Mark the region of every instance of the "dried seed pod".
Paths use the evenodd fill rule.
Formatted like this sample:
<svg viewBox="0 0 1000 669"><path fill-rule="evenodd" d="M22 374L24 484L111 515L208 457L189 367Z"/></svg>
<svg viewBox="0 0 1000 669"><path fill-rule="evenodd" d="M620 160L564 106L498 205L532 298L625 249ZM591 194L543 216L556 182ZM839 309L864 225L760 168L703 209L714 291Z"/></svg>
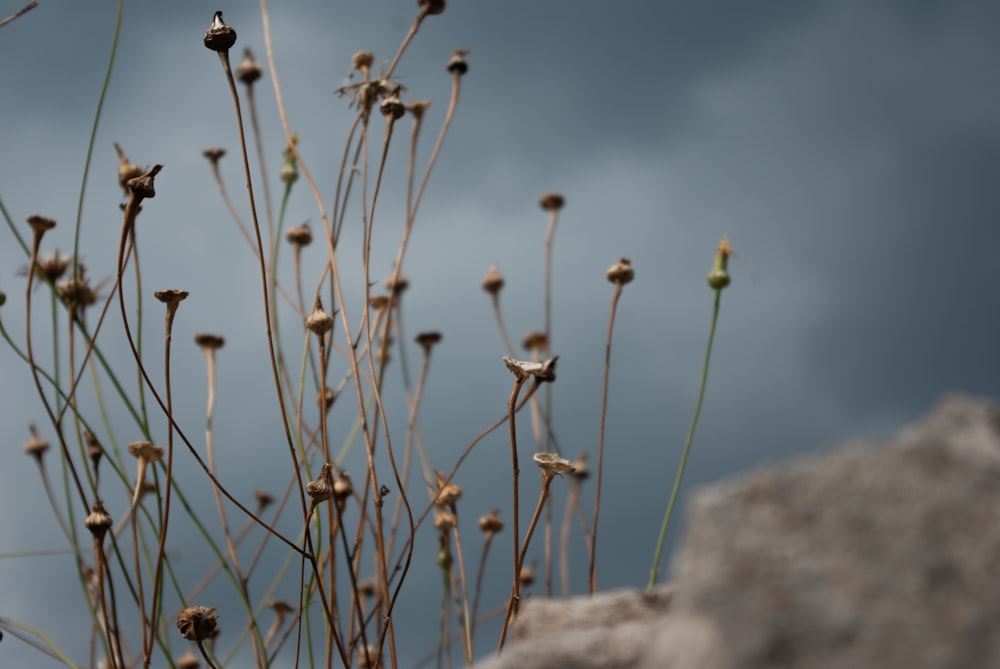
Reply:
<svg viewBox="0 0 1000 669"><path fill-rule="evenodd" d="M321 303L317 299L315 308L306 321L306 327L317 336L321 336L328 332L332 329L334 322L333 316L323 311Z"/></svg>
<svg viewBox="0 0 1000 669"><path fill-rule="evenodd" d="M573 465L567 460L556 454L548 453L537 453L533 455L534 462L543 470L543 474L551 476L558 474L569 474L573 473L574 469Z"/></svg>
<svg viewBox="0 0 1000 669"><path fill-rule="evenodd" d="M250 49L246 48L244 52L243 60L236 70L235 74L237 79L249 86L261 78L262 74L262 67L259 61L254 58Z"/></svg>
<svg viewBox="0 0 1000 669"><path fill-rule="evenodd" d="M216 11L209 29L205 32L204 41L205 46L211 50L219 52L226 52L234 45L237 39L236 31L230 26L224 23L222 11Z"/></svg>
<svg viewBox="0 0 1000 669"><path fill-rule="evenodd" d="M522 565L519 576L519 580L522 587L530 586L535 581L535 571L533 565Z"/></svg>
<svg viewBox="0 0 1000 669"><path fill-rule="evenodd" d="M459 49L454 51L446 66L446 70L454 74L463 75L468 71L468 65L464 58L471 51L463 49Z"/></svg>
<svg viewBox="0 0 1000 669"><path fill-rule="evenodd" d="M334 487L330 473L332 465L329 463L325 463L322 468L319 476L307 484L307 492L314 506L330 499L334 493Z"/></svg>
<svg viewBox="0 0 1000 669"><path fill-rule="evenodd" d="M353 494L353 489L348 472L344 471L343 470L333 483L334 497L339 501L345 499Z"/></svg>
<svg viewBox="0 0 1000 669"><path fill-rule="evenodd" d="M380 104L380 110L383 116L393 120L397 120L405 114L405 107L399 97L401 86L396 86L384 100Z"/></svg>
<svg viewBox="0 0 1000 669"><path fill-rule="evenodd" d="M273 496L264 491L259 490L255 492L255 497L257 501L257 505L258 511L262 511L276 501Z"/></svg>
<svg viewBox="0 0 1000 669"><path fill-rule="evenodd" d="M226 152L225 148L209 148L204 150L203 150L202 154L214 164L216 164L221 158L225 156Z"/></svg>
<svg viewBox="0 0 1000 669"><path fill-rule="evenodd" d="M573 462L574 471L572 473L573 478L582 481L588 478L590 474L589 470L587 454L586 452L581 452Z"/></svg>
<svg viewBox="0 0 1000 669"><path fill-rule="evenodd" d="M218 632L218 618L215 608L209 608L202 606L192 606L185 608L177 617L177 628L182 637L190 641L201 642L215 637Z"/></svg>
<svg viewBox="0 0 1000 669"><path fill-rule="evenodd" d="M485 533L495 534L503 530L504 524L502 520L499 516L499 509L493 509L490 514L480 517L478 523L479 529Z"/></svg>
<svg viewBox="0 0 1000 669"><path fill-rule="evenodd" d="M505 282L495 266L491 266L482 282L482 286L483 290L493 295L497 295L503 287Z"/></svg>
<svg viewBox="0 0 1000 669"><path fill-rule="evenodd" d="M286 233L286 237L287 241L296 246L301 247L307 246L311 243L313 238L312 233L307 223L303 223L302 225L289 228Z"/></svg>
<svg viewBox="0 0 1000 669"><path fill-rule="evenodd" d="M385 285L393 295L398 295L404 292L409 286L409 282L408 278L401 274L394 278L392 277L386 280Z"/></svg>
<svg viewBox="0 0 1000 669"><path fill-rule="evenodd" d="M175 289L168 289L164 290L159 290L154 292L154 296L160 301L169 305L173 304L175 305L187 298L189 294L188 291Z"/></svg>
<svg viewBox="0 0 1000 669"><path fill-rule="evenodd" d="M369 51L357 51L352 56L352 67L357 70L364 71L371 67L375 57L373 53Z"/></svg>
<svg viewBox="0 0 1000 669"><path fill-rule="evenodd" d="M440 342L442 339L441 333L436 331L431 331L427 332L421 332L414 338L415 342L424 348L425 352L429 353L433 346Z"/></svg>
<svg viewBox="0 0 1000 669"><path fill-rule="evenodd" d="M200 665L200 661L197 655L194 654L193 650L189 647L183 656L177 659L176 662L177 669L199 669Z"/></svg>
<svg viewBox="0 0 1000 669"><path fill-rule="evenodd" d="M318 405L323 407L327 413L333 406L337 396L333 388L325 386L323 390L317 392L316 400Z"/></svg>
<svg viewBox="0 0 1000 669"><path fill-rule="evenodd" d="M32 215L27 217L27 222L37 234L42 234L56 226L56 222L55 220L37 215Z"/></svg>
<svg viewBox="0 0 1000 669"><path fill-rule="evenodd" d="M629 259L622 257L620 261L609 267L606 273L606 277L611 282L620 285L624 285L630 283L634 278L634 272Z"/></svg>
<svg viewBox="0 0 1000 669"><path fill-rule="evenodd" d="M438 531L446 532L454 529L457 525L457 519L455 515L449 511L438 506L435 510L434 526Z"/></svg>
<svg viewBox="0 0 1000 669"><path fill-rule="evenodd" d="M407 112L417 121L421 120L425 112L432 103L429 101L414 101L404 105Z"/></svg>
<svg viewBox="0 0 1000 669"><path fill-rule="evenodd" d="M369 299L369 305L372 309L379 310L387 308L390 303L390 298L386 295L371 295Z"/></svg>
<svg viewBox="0 0 1000 669"><path fill-rule="evenodd" d="M33 424L29 425L30 436L24 445L24 451L40 462L44 454L48 449L50 445L48 441L38 435L36 426Z"/></svg>
<svg viewBox="0 0 1000 669"><path fill-rule="evenodd" d="M131 162L119 144L115 143L114 146L119 159L118 178L119 185L123 190L124 195L127 196L129 192L128 185L128 181L141 175L145 171L142 167Z"/></svg>
<svg viewBox="0 0 1000 669"><path fill-rule="evenodd" d="M374 597L376 590L375 581L371 578L367 578L358 582L358 593L364 597L369 598Z"/></svg>
<svg viewBox="0 0 1000 669"><path fill-rule="evenodd" d="M537 378L541 381L551 382L555 380L555 367L559 356L555 356L542 362L534 362L517 360L508 356L503 356L503 360L510 371L518 378L533 376Z"/></svg>
<svg viewBox="0 0 1000 669"><path fill-rule="evenodd" d="M93 502L91 513L85 519L85 526L98 541L102 541L107 531L112 525L112 519L105 509L101 500L98 499Z"/></svg>
<svg viewBox="0 0 1000 669"><path fill-rule="evenodd" d="M224 338L220 335L202 332L194 334L194 340L197 345L203 349L210 350L215 350L223 347L225 342Z"/></svg>
<svg viewBox="0 0 1000 669"><path fill-rule="evenodd" d="M436 472L438 488L438 493L435 499L435 504L442 507L455 504L462 497L462 491L460 487L453 483L445 481L445 477L439 472Z"/></svg>
<svg viewBox="0 0 1000 669"><path fill-rule="evenodd" d="M87 446L87 455L91 460L95 471L97 470L101 459L103 455L103 450L99 442L93 434L88 430L84 430L83 434L85 442Z"/></svg>
<svg viewBox="0 0 1000 669"><path fill-rule="evenodd" d="M144 460L148 463L156 462L162 459L164 452L162 448L158 447L147 441L136 441L129 444L127 448L128 452L135 457Z"/></svg>
<svg viewBox="0 0 1000 669"><path fill-rule="evenodd" d="M565 198L559 194L550 192L545 194L540 198L539 203L542 209L548 211L559 211L565 204Z"/></svg>
<svg viewBox="0 0 1000 669"><path fill-rule="evenodd" d="M162 169L164 165L158 164L152 167L145 173L128 181L127 185L131 193L135 194L138 198L155 198L154 178Z"/></svg>
<svg viewBox="0 0 1000 669"><path fill-rule="evenodd" d="M427 15L435 15L440 14L445 10L446 0L418 0L418 6L420 7L420 11Z"/></svg>

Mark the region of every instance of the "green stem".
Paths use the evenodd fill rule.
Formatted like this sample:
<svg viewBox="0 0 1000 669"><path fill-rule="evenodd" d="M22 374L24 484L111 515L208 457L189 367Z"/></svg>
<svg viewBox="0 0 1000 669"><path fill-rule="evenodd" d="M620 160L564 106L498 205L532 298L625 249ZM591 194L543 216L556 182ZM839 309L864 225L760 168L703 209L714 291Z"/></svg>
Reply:
<svg viewBox="0 0 1000 669"><path fill-rule="evenodd" d="M695 409L671 495L663 521L655 553L647 590L651 592L657 581L663 546L675 504L677 499L701 408L706 385L709 365L720 303L721 289L716 289L715 293L711 323L698 396Z"/></svg>

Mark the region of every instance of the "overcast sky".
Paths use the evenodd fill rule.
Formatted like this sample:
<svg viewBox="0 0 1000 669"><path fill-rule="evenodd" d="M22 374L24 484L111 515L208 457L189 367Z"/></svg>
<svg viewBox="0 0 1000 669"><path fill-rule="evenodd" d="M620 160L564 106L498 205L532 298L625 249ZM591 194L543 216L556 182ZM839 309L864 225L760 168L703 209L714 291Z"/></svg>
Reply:
<svg viewBox="0 0 1000 669"><path fill-rule="evenodd" d="M412 284L404 299L404 328L441 331L421 412L421 428L435 466L446 470L476 434L503 414L512 379L481 279L494 263L508 280L500 301L513 338L543 326L543 192L560 191L568 201L555 234L552 345L561 362L553 394L556 435L567 454L596 450L605 334L612 288L603 271L622 256L632 259L637 279L624 290L614 334L599 561L600 587L643 586L694 404L713 296L705 281L717 243L726 234L741 258L731 261L732 285L724 293L704 408L684 490L854 438L886 436L917 418L948 391L1000 396L996 344L1000 337L997 261L1000 203L1000 5L986 1L731 2L605 3L457 2L425 22L397 71L405 100L432 99L419 151L425 161L447 105L451 79L443 66L455 48L471 49L457 113L419 212L404 269ZM220 475L234 493L248 500L256 488L280 492L290 469L267 359L256 263L216 191L202 148L224 146L223 174L240 214L248 215L233 108L218 59L200 43L216 6L187 1L128 4L83 202L80 253L95 280L113 276L121 216L114 141L137 163L166 165L139 220L148 360L158 371L162 353L162 308L151 293L164 287L190 290L175 322L173 376L179 421L201 446L206 394L203 356L190 340L197 330L223 333L215 427ZM30 236L25 217L38 213L58 220L43 247L71 250L87 146L114 33L115 4L42 1L39 7L0 30L0 199L21 235ZM18 557L13 554L65 549L31 460L20 452L30 421L55 442L25 365L4 344L0 348L0 416L6 435L0 458L0 616L41 628L79 663L87 653L87 614L70 556ZM364 48L389 61L413 19L416 3L399 1L273 3L272 26L277 66L292 129L328 208L352 110L332 91L348 82L351 54ZM504 432L483 441L458 474L470 562L479 552L475 518L498 506L510 517L509 450ZM435 645L439 594L433 533L427 529L397 614L407 667ZM389 276L401 233L407 124L395 139L376 216L372 271L375 280ZM26 258L5 223L0 231L0 320L23 347ZM273 195L285 140L267 71L257 90ZM265 40L257 4L219 7L240 36L233 57L249 46L263 60ZM190 585L213 563L211 553L181 525L169 536ZM509 527L492 553L483 610L496 607L509 587ZM119 374L135 388L115 306L102 344ZM360 228L357 216L344 227L345 288L358 296ZM183 452L178 466L193 499L216 521L208 483ZM316 203L301 180L289 199L286 224L320 223ZM58 666L9 636L0 645L3 666ZM47 289L35 292L36 353L50 366ZM225 640L234 638L241 612L221 585L217 593ZM522 448L522 512L539 487L528 445ZM111 405L109 419L121 444L140 438L121 406ZM286 309L281 329L292 358L298 360L302 324ZM348 432L355 405L347 395L331 415L339 439ZM317 243L305 251L307 289L315 283L326 251ZM403 443L405 412L398 392L390 394L394 440ZM104 495L116 520L128 505L120 485ZM585 591L584 561L573 567L573 590ZM151 403L155 441L165 441L163 422ZM409 374L416 375L419 349L408 342ZM566 484L556 480L554 500L561 514ZM267 567L276 570L287 554L275 547ZM389 383L400 386L398 355L390 366ZM487 654L496 634L489 630L476 653ZM83 401L97 425L92 385ZM290 282L291 255L283 256L280 276ZM523 444L531 439L526 415L520 422ZM0 17L22 3L3 2ZM280 594L293 598L295 577Z"/></svg>

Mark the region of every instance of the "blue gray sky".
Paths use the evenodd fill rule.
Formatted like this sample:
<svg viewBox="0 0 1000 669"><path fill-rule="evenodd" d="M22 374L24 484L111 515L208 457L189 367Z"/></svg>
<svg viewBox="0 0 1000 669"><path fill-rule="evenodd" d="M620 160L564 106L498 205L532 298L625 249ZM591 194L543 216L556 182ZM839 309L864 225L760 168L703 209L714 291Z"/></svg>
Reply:
<svg viewBox="0 0 1000 669"><path fill-rule="evenodd" d="M726 234L741 258L731 261L732 284L724 293L705 402L684 490L850 439L888 435L921 415L947 391L1000 396L994 358L1000 331L994 255L1000 246L1000 83L999 6L987 1L732 2L450 3L444 15L427 19L397 70L406 100L432 99L419 152L425 161L447 104L451 81L443 66L455 48L471 49L457 113L419 212L404 271L412 283L404 302L405 331L441 330L421 411L421 428L435 467L448 468L474 436L502 414L512 381L481 278L494 263L508 280L500 301L513 338L542 326L545 216L536 203L544 191L560 191L568 200L555 235L552 346L560 358L553 413L558 440L568 454L596 450L605 336L611 292L603 271L622 256L631 258L637 277L624 291L614 332L599 559L600 587L643 586L696 396L713 295L704 282L718 241ZM173 377L179 421L198 446L204 429L205 362L190 338L197 330L222 333L215 438L221 477L239 497L286 485L289 465L267 361L256 263L215 190L202 148L224 146L223 174L241 215L248 214L232 105L217 58L200 44L214 9L222 9L243 46L265 56L258 5L214 6L187 0L173 3L126 3L117 54L83 198L80 253L95 280L113 275L121 215L114 141L137 163L166 165L139 220L147 356L157 370L162 352L162 313L151 292L165 287L191 291L175 320ZM112 42L115 4L43 2L0 33L0 200L24 236L28 214L43 214L60 222L43 246L71 250L89 138ZM69 555L17 557L66 547L22 445L30 421L54 441L25 365L0 345L0 420L5 427L0 489L9 511L0 516L0 615L41 628L80 663L87 648L86 611ZM351 53L364 49L390 60L413 18L415 2L278 2L271 9L276 63L291 126L328 207L352 112L332 91L348 82ZM509 448L500 432L480 444L459 471L469 558L479 557L474 519L498 505L509 519ZM407 667L433 648L439 597L432 532L425 532L397 617ZM406 147L394 143L375 220L372 277L389 276L401 233ZM0 320L21 346L24 336L24 255L4 222L0 235ZM284 142L269 71L257 91L273 194ZM213 555L180 523L170 539L184 577L196 580ZM508 528L490 558L483 610L502 602L510 568ZM356 296L362 287L357 216L344 227L345 285ZM116 307L101 340L117 372L132 379ZM288 201L287 225L320 221L315 202L301 180ZM58 667L10 636L0 643L0 664ZM208 482L182 453L179 466L191 495L215 521ZM48 294L35 292L36 350L49 357ZM108 415L120 444L139 438L121 407L111 404ZM301 346L301 322L286 309L281 330L293 359ZM225 633L238 627L239 610L220 586L217 595ZM402 444L405 415L400 394L389 392L393 438ZM348 395L331 416L337 435L347 434L355 405ZM522 503L536 494L539 481L522 447ZM314 283L326 252L317 243L305 251L307 286ZM121 486L104 494L116 519L128 504ZM584 561L573 565L573 591L585 590ZM265 567L276 571L287 554L272 546ZM165 441L164 423L151 405L155 440ZM496 634L487 628L476 652L487 654ZM410 373L416 375L419 350L408 343ZM282 280L291 281L290 254L280 259ZM554 501L560 514L566 488L557 480ZM526 417L521 422L522 444L531 443ZM398 355L388 377L399 388ZM670 546L684 530L680 521L672 526ZM95 413L90 387L83 404ZM356 301L346 315L357 324Z"/></svg>

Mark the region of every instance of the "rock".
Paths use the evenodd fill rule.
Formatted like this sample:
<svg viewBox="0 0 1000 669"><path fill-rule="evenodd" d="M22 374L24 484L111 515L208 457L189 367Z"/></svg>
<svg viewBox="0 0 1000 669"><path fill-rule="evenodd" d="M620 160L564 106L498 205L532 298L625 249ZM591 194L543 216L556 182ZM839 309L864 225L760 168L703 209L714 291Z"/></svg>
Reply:
<svg viewBox="0 0 1000 669"><path fill-rule="evenodd" d="M626 591L589 599L526 602L510 645L501 656L479 665L485 669L524 667L637 667L673 669L833 668L862 667L925 669L1000 667L1000 408L988 401L950 396L928 418L885 442L853 444L830 453L755 473L698 491L689 504L686 530L674 563L675 591L661 590L655 603L643 604L640 593Z"/></svg>

